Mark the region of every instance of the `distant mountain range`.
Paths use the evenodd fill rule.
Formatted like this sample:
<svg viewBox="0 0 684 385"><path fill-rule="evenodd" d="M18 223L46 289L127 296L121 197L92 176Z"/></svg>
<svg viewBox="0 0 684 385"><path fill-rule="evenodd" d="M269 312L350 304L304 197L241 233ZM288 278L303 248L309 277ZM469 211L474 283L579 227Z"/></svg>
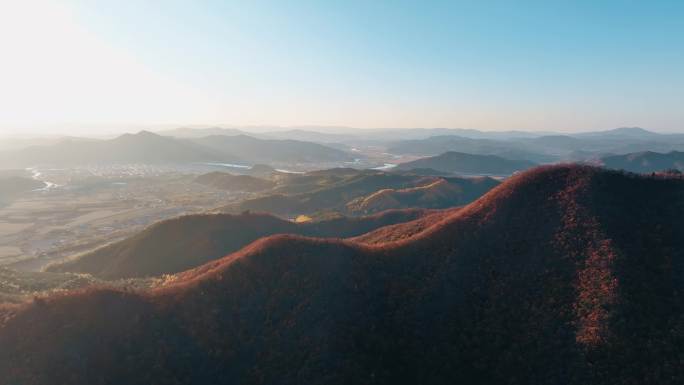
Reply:
<svg viewBox="0 0 684 385"><path fill-rule="evenodd" d="M510 137L506 139L499 138L495 139L478 137L474 138L455 135L438 136L414 140L399 140L389 144L388 151L395 154L435 155L448 151L454 151L480 155L495 155L511 159L521 159L528 160L538 163L544 163L562 160L583 160L600 157L609 154L623 154L647 150L664 152L676 150L684 150L684 134L660 134L638 128L621 128L607 131L566 135L547 135L531 137Z"/></svg>
<svg viewBox="0 0 684 385"><path fill-rule="evenodd" d="M213 127L195 128L185 127L156 131L161 135L188 138L194 138L215 135L237 135L242 134L261 138L284 139L291 139L324 143L352 141L361 139L376 140L397 139L424 139L432 136L449 135L457 135L470 138L495 139L529 138L553 133L549 132L532 132L511 130L507 131L482 131L473 129L451 128L386 128L364 129L347 127L306 126L290 127L274 127L260 126L256 127Z"/></svg>
<svg viewBox="0 0 684 385"><path fill-rule="evenodd" d="M545 166L513 176L476 201L441 217L375 230L371 244L354 240L320 239L291 235L265 237L234 253L191 270L168 277L166 285L149 292L125 291L102 288L40 297L25 305L0 307L0 371L6 384L93 384L105 381L120 384L212 383L307 384L314 383L441 384L458 382L468 384L642 384L681 383L684 379L680 356L684 318L681 294L684 289L684 180L678 178L635 176L588 166Z"/></svg>
<svg viewBox="0 0 684 385"><path fill-rule="evenodd" d="M652 138L684 136L684 134L663 134L636 127L623 127L609 130L567 134L550 131L525 131L515 130L493 131L485 131L473 129L455 128L386 128L364 129L345 127L328 127L302 126L300 127L255 127L234 127L180 128L169 130L158 131L159 134L186 138L216 135L238 135L242 134L260 138L283 139L291 139L324 143L355 141L363 139L372 140L416 140L425 139L436 136L457 136L472 139L507 140L528 139L545 136L565 136L597 138L604 137L621 138Z"/></svg>
<svg viewBox="0 0 684 385"><path fill-rule="evenodd" d="M437 172L457 174L492 175L509 175L514 172L529 169L536 165L532 162L521 160L513 160L491 155L476 155L451 151L436 156L421 158L414 161L399 164L395 170L413 170L430 169ZM639 173L648 173L664 171L670 169L684 171L684 152L672 151L668 153L660 153L649 151L607 156L597 159L595 163L603 165L608 168L616 169Z"/></svg>
<svg viewBox="0 0 684 385"><path fill-rule="evenodd" d="M55 165L73 165L127 163L147 163L151 164L209 162L223 163L296 162L321 162L350 161L354 158L345 152L314 143L286 140L263 140L242 135L232 136L214 136L192 139L182 139L158 135L147 131L142 131L136 134L125 134L114 139L102 140L65 139L53 145L28 147L20 150L10 151L0 153L0 159L5 167L21 167L44 164Z"/></svg>
<svg viewBox="0 0 684 385"><path fill-rule="evenodd" d="M684 136L684 134L661 134L638 127L623 127L604 131L600 131L581 133L573 134L573 136L580 137L592 137L621 138L637 138L641 139L648 138L656 138L664 136L668 137L677 136Z"/></svg>
<svg viewBox="0 0 684 385"><path fill-rule="evenodd" d="M344 163L351 165L365 164L364 157L379 153L387 157L409 155L432 156L452 151L478 155L493 155L510 160L525 160L540 164L564 161L595 161L608 156L648 151L657 152L684 151L684 134L662 134L635 127L628 127L604 131L570 134L513 131L487 132L475 130L438 128L430 129L360 129L338 128L318 132L315 127L267 131L246 135L243 129L214 127L210 128L181 128L163 131L159 135L144 131L107 140L71 138L6 142L4 151L0 142L0 166L5 167L23 167L42 164L68 165L81 164L136 163L179 163L198 162L244 164L267 163L274 165L315 165L329 167ZM53 143L49 145L22 147L22 143Z"/></svg>
<svg viewBox="0 0 684 385"><path fill-rule="evenodd" d="M216 151L185 140L164 137L145 131L135 134L126 134L110 140L65 140L49 146L35 146L9 153L0 154L9 164L26 165L75 165L121 163L173 163L204 162L235 162L240 160L236 157Z"/></svg>
<svg viewBox="0 0 684 385"><path fill-rule="evenodd" d="M535 163L524 160L513 160L491 155L476 155L458 152L450 151L436 156L423 158L408 162L399 164L396 169L400 170L423 169L432 169L443 172L462 174L485 175L509 175L517 171L522 171L534 167Z"/></svg>
<svg viewBox="0 0 684 385"><path fill-rule="evenodd" d="M648 151L621 155L609 156L601 159L602 164L606 167L616 169L620 169L633 172L642 173L658 172L670 169L675 169L680 171L684 171L684 152L673 151L668 153L659 153Z"/></svg>

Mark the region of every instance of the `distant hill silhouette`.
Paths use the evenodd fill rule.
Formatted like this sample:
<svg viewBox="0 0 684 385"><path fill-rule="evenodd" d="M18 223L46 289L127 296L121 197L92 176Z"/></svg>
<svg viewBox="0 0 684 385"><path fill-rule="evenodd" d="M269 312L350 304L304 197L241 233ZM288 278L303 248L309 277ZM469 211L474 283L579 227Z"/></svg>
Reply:
<svg viewBox="0 0 684 385"><path fill-rule="evenodd" d="M575 134L575 136L580 137L610 137L615 138L619 137L628 138L651 138L661 136L661 134L638 127L622 127L608 130L590 132Z"/></svg>
<svg viewBox="0 0 684 385"><path fill-rule="evenodd" d="M356 198L347 204L347 211L356 214L368 214L378 212L383 210L416 207L438 209L466 204L478 198L500 182L490 178L453 178L440 178L426 185L402 189L382 189L367 196Z"/></svg>
<svg viewBox="0 0 684 385"><path fill-rule="evenodd" d="M156 223L140 233L83 255L74 260L49 266L47 270L53 272L88 273L101 278L112 279L152 276L179 272L193 268L238 250L259 238L275 234L296 234L317 237L330 237L343 238L357 236L387 225L410 221L428 214L429 210L409 209L407 210L391 210L375 215L356 218L344 217L314 222L296 223L266 214L245 213L238 215L221 214L197 215L188 215Z"/></svg>
<svg viewBox="0 0 684 385"><path fill-rule="evenodd" d="M526 170L536 165L532 162L524 160L512 160L492 155L476 155L450 151L437 156L424 158L413 161L400 164L396 168L400 170L421 169L428 168L444 172L471 174L508 175L518 171Z"/></svg>
<svg viewBox="0 0 684 385"><path fill-rule="evenodd" d="M456 134L436 136L421 139L405 140L394 140L388 144L388 152L395 154L409 154L425 156L437 155L449 151L461 152L478 155L494 155L509 159L518 159L527 160L537 163L550 163L567 160L577 160L581 161L598 158L606 154L624 154L632 152L649 151L667 152L672 151L684 151L684 134L672 134L658 133L639 128L627 128L582 133L552 134L517 136L502 136L495 133L490 136L470 135L466 132Z"/></svg>
<svg viewBox="0 0 684 385"><path fill-rule="evenodd" d="M212 172L195 177L195 182L216 188L226 190L237 191L256 192L266 190L274 187L275 183L269 180L259 178L248 175L234 175L222 172Z"/></svg>
<svg viewBox="0 0 684 385"><path fill-rule="evenodd" d="M440 384L451 383L480 384L655 384L684 382L681 354L684 307L680 298L684 283L684 180L630 175L588 167L558 166L540 168L512 177L476 201L415 236L398 241L371 245L348 241L282 235L261 239L240 251L177 276L176 284L148 293L95 290L42 298L20 308L5 308L0 319L0 372L7 384L181 383L186 384L291 384L308 383Z"/></svg>
<svg viewBox="0 0 684 385"><path fill-rule="evenodd" d="M601 158L602 164L609 168L618 169L640 173L648 173L662 171L668 169L684 170L684 152L673 151L668 153L660 153L648 151L644 152L634 153L623 155L618 155Z"/></svg>

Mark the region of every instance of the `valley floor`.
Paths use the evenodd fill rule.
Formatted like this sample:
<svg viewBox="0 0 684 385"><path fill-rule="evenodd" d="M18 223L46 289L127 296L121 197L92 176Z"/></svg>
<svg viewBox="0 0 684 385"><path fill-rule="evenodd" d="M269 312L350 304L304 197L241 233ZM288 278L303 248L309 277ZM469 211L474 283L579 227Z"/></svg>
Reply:
<svg viewBox="0 0 684 385"><path fill-rule="evenodd" d="M81 178L74 182L69 180L73 175L63 175L67 171L55 176L60 182L57 187L29 192L0 208L0 265L26 271L38 271L51 262L84 252L130 235L157 221L180 215L205 211L226 203L242 199L250 195L209 188L193 183L193 177L176 174L132 176L122 175L112 175L105 177Z"/></svg>

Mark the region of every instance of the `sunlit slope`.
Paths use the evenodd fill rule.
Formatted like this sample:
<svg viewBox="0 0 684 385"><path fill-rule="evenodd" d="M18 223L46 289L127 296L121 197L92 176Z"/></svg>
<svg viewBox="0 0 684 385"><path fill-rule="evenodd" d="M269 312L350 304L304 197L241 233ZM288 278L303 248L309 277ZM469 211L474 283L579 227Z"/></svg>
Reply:
<svg viewBox="0 0 684 385"><path fill-rule="evenodd" d="M315 237L330 237L343 238L357 236L384 226L409 221L427 215L430 211L417 209L391 210L376 215L354 218L343 217L327 220L303 223L296 223L266 214L246 213L236 215L224 214L188 215L156 223L140 233L83 255L73 260L63 263L49 266L48 270L54 272L88 273L101 278L109 279L154 276L179 272L196 267L235 251L262 237L277 234L297 234Z"/></svg>

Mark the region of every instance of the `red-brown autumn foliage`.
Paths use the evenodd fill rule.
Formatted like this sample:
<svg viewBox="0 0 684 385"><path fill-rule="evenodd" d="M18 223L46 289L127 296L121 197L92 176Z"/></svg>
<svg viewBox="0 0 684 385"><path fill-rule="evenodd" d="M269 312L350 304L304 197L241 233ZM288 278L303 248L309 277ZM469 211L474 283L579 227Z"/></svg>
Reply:
<svg viewBox="0 0 684 385"><path fill-rule="evenodd" d="M361 243L376 244L387 243L409 238L416 236L430 227L434 226L438 226L441 221L451 216L461 208L459 207L449 209L437 210L431 212L420 218L411 221L384 226L349 240Z"/></svg>
<svg viewBox="0 0 684 385"><path fill-rule="evenodd" d="M496 179L484 177L476 178L462 178L453 177L449 178L438 178L425 185L401 189L381 189L369 195L357 198L346 204L347 212L368 214L379 212L383 210L392 209L416 207L438 209L462 205L472 202L500 183Z"/></svg>
<svg viewBox="0 0 684 385"><path fill-rule="evenodd" d="M264 213L243 213L238 215L224 214L199 214L182 216L156 223L140 233L85 254L74 260L49 266L47 271L86 273L107 279L153 276L176 273L193 268L238 250L261 237L277 234L296 234L317 237L328 237L345 238L363 234L383 226L414 220L432 212L424 209L403 209L399 210L389 210L373 215L358 217L345 217L302 223L296 223Z"/></svg>
<svg viewBox="0 0 684 385"><path fill-rule="evenodd" d="M177 285L145 294L99 290L42 299L26 306L0 328L0 375L8 384L297 384L301 383L438 384L678 384L684 382L684 302L680 301L684 282L684 179L635 176L588 167L563 165L536 169L513 177L478 200L412 236L373 245L351 241L282 235L261 239L240 251L181 275Z"/></svg>

